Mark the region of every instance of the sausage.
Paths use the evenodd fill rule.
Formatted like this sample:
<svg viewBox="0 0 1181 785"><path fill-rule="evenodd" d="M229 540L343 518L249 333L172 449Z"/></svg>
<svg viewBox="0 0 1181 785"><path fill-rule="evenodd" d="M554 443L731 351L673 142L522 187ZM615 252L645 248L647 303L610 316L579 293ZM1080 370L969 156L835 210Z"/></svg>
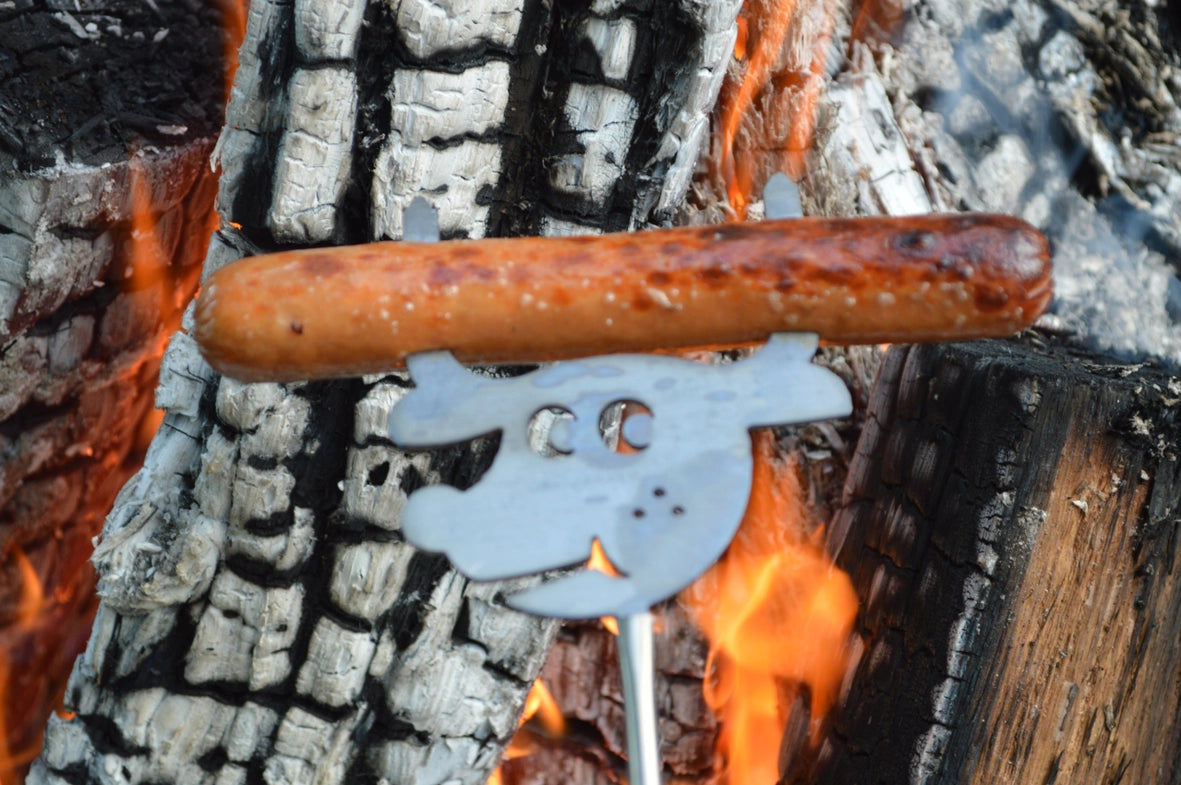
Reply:
<svg viewBox="0 0 1181 785"><path fill-rule="evenodd" d="M811 331L830 343L924 342L1007 335L1028 326L1047 306L1052 296L1048 242L1025 222L1008 216L961 214L902 218L796 219L583 237L490 239L428 243L395 242L282 252L240 260L215 272L204 285L196 305L194 334L209 362L222 373L245 381L284 381L365 374L400 368L409 353L448 348L463 363L537 362L608 353L749 344L779 331Z"/></svg>

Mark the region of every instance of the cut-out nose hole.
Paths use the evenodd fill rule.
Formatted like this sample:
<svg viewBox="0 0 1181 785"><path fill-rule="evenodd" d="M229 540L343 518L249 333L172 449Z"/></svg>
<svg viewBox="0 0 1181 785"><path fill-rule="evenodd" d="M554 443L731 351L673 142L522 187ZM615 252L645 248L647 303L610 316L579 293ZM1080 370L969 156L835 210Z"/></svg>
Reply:
<svg viewBox="0 0 1181 785"><path fill-rule="evenodd" d="M672 513L675 517L684 514L685 510L682 506L678 505L672 508Z"/></svg>

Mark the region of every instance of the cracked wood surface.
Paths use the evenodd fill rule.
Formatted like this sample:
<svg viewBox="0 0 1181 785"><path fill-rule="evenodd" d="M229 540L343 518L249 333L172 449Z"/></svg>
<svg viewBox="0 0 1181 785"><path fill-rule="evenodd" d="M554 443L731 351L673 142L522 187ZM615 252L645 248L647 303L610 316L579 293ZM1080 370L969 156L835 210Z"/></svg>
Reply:
<svg viewBox="0 0 1181 785"><path fill-rule="evenodd" d="M436 563L372 554L395 549L399 537L381 524L424 476L471 469L472 460L450 455L451 470L401 457L369 437L389 402L355 403L397 394L397 379L365 379L344 392L337 386L298 388L285 394L308 400L310 414L226 432L210 399L223 397L206 369L181 359L192 347L182 348L164 397L180 413L168 421L185 439L162 440L149 481L126 494L129 507L157 492L163 503L115 514L110 529L127 528L131 565L105 587L112 597L74 685L94 711L77 722L55 724L40 777L112 781L168 772L179 781L305 781L319 768L324 780L386 776L426 782L469 767L485 773L502 738L474 748L387 714L389 690L373 675L408 658L408 674L464 673L483 646L495 658L528 658L538 644L488 597L451 617L420 612L406 594L451 603L456 595ZM597 231L666 220L697 155L678 145L704 129L692 107L713 103L708 89L672 94L675 112L631 79L638 73L666 73L644 60L657 28L664 37L680 35L682 22L701 36L687 49L702 61L721 62L733 41L725 4L692 8L665 25L638 6L596 2L583 9L402 2L389 14L368 6L355 45L325 32L297 35L292 31L355 26L355 6L340 6L315 22L295 24L290 5L255 3L238 91L219 150L224 168L221 208L243 229L223 228L210 253L211 267L249 251L311 241L361 240L398 231L392 199L410 200L415 178L445 164L477 220L466 224L438 181L421 180L429 198L442 204L448 232L481 235ZM984 97L951 84L958 33L976 24L1071 54L1070 40L1043 36L1047 14L1026 3L1016 16L946 4L919 14L924 40L946 38L925 61L882 48L874 59L855 46L822 109L817 150L832 166L810 168L804 200L817 211L840 214L988 206L1015 211L1052 230L1056 215L1037 199L1067 193L1072 225L1110 229L1109 216L1061 178L1061 165L1030 154L1027 139L1008 132L992 113L1016 94L1027 105L1057 66L1050 59L1031 68L1004 36L986 36L1008 56L972 53L973 76L989 89ZM240 682L213 680L190 686L177 673L200 624L239 624L253 641L235 653L236 668L278 685L252 699ZM496 123L492 88L471 87L472 116L485 118L466 130L413 130L455 104L449 97L413 85L480 85L480 68L506 62L511 82L504 121ZM931 781L956 766L959 738L942 739L928 714L917 725L897 724L925 745L904 746L906 763L893 780ZM313 128L319 117L342 117L355 116L349 149L328 131L301 161L315 182L275 177L275 156L297 121ZM1120 147L1112 168L1140 198L1170 189L1169 149L1153 137L1143 159L1136 144ZM297 111L287 96L312 95L313 86L291 87L296 72L346 68L357 85ZM325 630L377 644L311 667L303 660ZM451 633L447 668L431 669L425 644L417 659L407 652L435 623ZM289 426L313 435L294 452L257 445L243 453L243 439ZM315 668L358 696L360 720L333 707L328 691L312 697ZM321 466L345 466L327 471L315 491L279 509L267 495L285 490L288 475L316 477ZM290 647L268 609L298 601L306 622ZM176 713L201 709L210 732L169 737L164 730ZM129 707L161 728L121 740L111 719ZM373 730L381 742L361 761L333 734ZM194 487L240 472L228 491L201 491L214 517L193 504ZM562 758L561 770L596 780L604 771L576 756ZM208 565L182 554L203 552L202 538L236 554ZM408 588L393 599L366 587L350 597L349 585L377 586L381 574ZM1105 256L1089 246L1082 276L1069 279L1081 292ZM126 708L104 693L117 683L146 693ZM1065 688L1064 735L1087 683ZM1103 31L1085 16L1067 35L1087 44ZM946 592L960 611L974 601L958 583ZM1154 228L1168 238L1168 214L1151 201ZM229 524L233 504L267 517ZM635 111L622 171L615 148ZM155 702L153 678L181 688ZM693 84L709 86L719 73L702 64ZM174 510L193 510L198 522L174 527ZM927 103L934 96L948 99L949 123ZM313 599L292 599L294 585L316 586ZM843 762L845 751L828 746L822 763ZM1067 71L1087 77L1088 67L1071 56ZM941 713L963 699L942 690ZM998 56L1004 78L983 79ZM352 169L343 191L336 191L340 167ZM1153 297L1168 280L1152 269ZM328 39L339 40L332 54L314 54ZM1101 159L1105 127L1089 149ZM1065 231L1060 241L1084 240L1090 233ZM377 39L399 42L392 53L378 50ZM571 115L571 94L589 103ZM273 209L283 193L292 195L289 208ZM805 754L790 775L816 763ZM591 116L612 121L609 129L591 125ZM1059 111L1080 111L1065 95ZM417 96L396 110L400 94ZM1157 78L1170 85L1167 62ZM629 79L620 80L630 51Z"/></svg>
<svg viewBox="0 0 1181 785"><path fill-rule="evenodd" d="M1162 18L1134 4L1122 10L1090 3L1021 3L1012 9L929 1L916 8L894 44L856 45L820 110L817 153L843 177L810 172L822 199L864 210L983 208L1020 214L1044 230L1055 246L1057 312L1045 323L1100 348L1150 360L1144 369L1050 343L895 349L883 371L830 543L856 579L864 610L847 684L848 702L819 751L804 746L784 773L788 782L1166 781L1176 767L1177 747L1158 741L1179 719L1176 655L1165 642L1175 640L1179 599L1171 579L1177 491L1171 433L1175 430L1174 380L1152 366L1176 361L1176 326L1166 291L1177 279L1166 262L1176 244L1178 159L1161 141L1177 134L1177 56ZM1120 108L1152 116L1137 128L1122 125ZM1133 25L1148 56L1114 30ZM1042 396L1020 396L1022 385Z"/></svg>
<svg viewBox="0 0 1181 785"><path fill-rule="evenodd" d="M94 574L85 560L120 487L137 467L147 440L141 430L152 409L152 390L165 344L180 320L180 307L195 291L215 184L205 164L213 139L207 139L101 166L65 165L20 176L0 177L0 223L14 228L0 235L1 288L10 295L0 321L0 527L0 663L29 663L11 669L0 712L19 721L6 723L5 739L16 756L35 752L46 715L50 714L95 609ZM141 219L162 227L158 240L134 233L127 193L133 179L142 187Z"/></svg>
<svg viewBox="0 0 1181 785"><path fill-rule="evenodd" d="M0 684L1 780L17 782L40 745L46 716L54 710L95 611L94 572L85 560L120 487L140 464L151 426L152 392L164 347L195 287L211 225L210 209L217 184L207 164L222 103L221 15L216 4L159 3L155 8L122 0L77 4L29 2L0 3ZM157 46L170 35L185 46Z"/></svg>

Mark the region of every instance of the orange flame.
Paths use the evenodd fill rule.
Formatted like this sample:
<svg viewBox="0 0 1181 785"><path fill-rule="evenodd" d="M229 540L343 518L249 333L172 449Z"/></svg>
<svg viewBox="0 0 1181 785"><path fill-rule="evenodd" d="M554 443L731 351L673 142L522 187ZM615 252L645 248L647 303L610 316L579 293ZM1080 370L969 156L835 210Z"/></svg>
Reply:
<svg viewBox="0 0 1181 785"><path fill-rule="evenodd" d="M523 725L535 717L545 732L551 736L563 736L566 731L566 721L557 703L543 682L538 678L532 685L519 725Z"/></svg>
<svg viewBox="0 0 1181 785"><path fill-rule="evenodd" d="M736 219L742 220L755 187L754 178L780 169L797 182L804 173L804 158L814 131L816 106L824 81L824 73L835 20L835 11L826 0L747 0L739 19L739 31L734 57L746 65L738 85L727 83L718 105L716 171L723 182ZM740 140L745 149L739 154Z"/></svg>
<svg viewBox="0 0 1181 785"><path fill-rule="evenodd" d="M610 576L620 576L620 572L607 556L599 539L595 538L592 542L590 557L585 565L586 569L597 571ZM619 635L618 621L613 617L603 617L599 620L609 632L615 636Z"/></svg>
<svg viewBox="0 0 1181 785"><path fill-rule="evenodd" d="M89 538L96 533L105 511L95 507L79 513L70 523L83 531L58 532L44 559L39 558L40 551L9 547L0 559L11 595L6 594L0 628L0 785L16 785L23 780L25 767L40 753L45 716L56 705L58 716L67 721L75 716L61 707L62 679L83 643L94 611L93 575L86 564ZM112 268L113 283L136 290L155 285L160 289L162 319L174 316L171 325L160 331L158 345L145 348L145 362L153 351L159 357L169 334L179 325L181 311L194 290L200 265L189 263L181 281L170 267L176 253L199 258L204 254L204 242L216 226L216 214L210 201L205 233L185 226L178 212L161 226L152 211L154 184L145 167L145 158L135 149L129 151L128 199L131 226L120 252L122 268ZM224 82L227 96L237 65L237 50L245 32L246 0L216 0L223 12ZM143 422L133 454L142 456L162 414L156 411ZM131 456L113 454L102 457L103 471L113 470L112 461L121 472L130 473L135 467ZM178 240L190 237L201 238L201 246L178 249ZM43 574L39 575L32 559L37 559ZM93 457L84 450L78 455Z"/></svg>
<svg viewBox="0 0 1181 785"><path fill-rule="evenodd" d="M854 19L850 36L850 43L884 41L899 43L907 8L901 0L861 0L854 3Z"/></svg>
<svg viewBox="0 0 1181 785"><path fill-rule="evenodd" d="M14 622L18 629L25 631L31 629L41 614L45 603L45 597L42 583L31 562L23 551L17 550L14 555L21 582L21 588L16 618Z"/></svg>
<svg viewBox="0 0 1181 785"><path fill-rule="evenodd" d="M46 600L42 582L28 556L20 548L11 552L20 585L14 615L4 633L5 650L19 648L43 619ZM40 735L31 743L12 749L13 737L20 738L26 735L27 729L20 727L8 728L7 710L11 709L14 703L9 696L14 683L13 677L22 675L19 671L13 672L11 658L7 650L0 658L0 696L4 696L6 705L0 713L0 785L20 782L23 768L40 753Z"/></svg>
<svg viewBox="0 0 1181 785"><path fill-rule="evenodd" d="M133 151L129 168L129 193L131 229L127 244L127 252L123 274L133 288L138 289L151 285L160 274L166 270L171 254L166 254L152 211L153 203L150 180L145 171L146 162L142 156Z"/></svg>
<svg viewBox="0 0 1181 785"><path fill-rule="evenodd" d="M794 684L810 688L810 744L819 743L824 717L836 701L844 670L844 652L858 605L849 577L834 566L819 544L819 530L811 535L794 466L777 456L772 436L762 432L755 440L756 463L751 498L742 526L722 560L679 597L711 643L704 697L721 719L717 763L722 769L722 781L731 785L766 785L779 780L779 750L790 707L782 697Z"/></svg>
<svg viewBox="0 0 1181 785"><path fill-rule="evenodd" d="M522 730L531 719L535 718L545 733L552 737L560 737L566 733L566 721L555 699L541 680L537 679L533 682L515 733L505 750L502 760L509 760L531 754L536 750L532 735ZM503 762L488 777L486 785L503 785Z"/></svg>
<svg viewBox="0 0 1181 785"><path fill-rule="evenodd" d="M591 555L585 566L587 569L597 571L613 577L621 574L605 553L600 541L597 537L593 539L591 549Z"/></svg>

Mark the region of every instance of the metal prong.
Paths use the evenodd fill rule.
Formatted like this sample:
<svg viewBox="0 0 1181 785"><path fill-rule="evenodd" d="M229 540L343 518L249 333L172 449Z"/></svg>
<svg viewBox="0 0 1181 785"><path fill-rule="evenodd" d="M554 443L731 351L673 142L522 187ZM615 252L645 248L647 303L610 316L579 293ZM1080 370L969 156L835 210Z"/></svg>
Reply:
<svg viewBox="0 0 1181 785"><path fill-rule="evenodd" d="M777 172L766 183L763 194L765 217L769 219L778 219L797 218L803 215L802 206L798 186L784 172Z"/></svg>
<svg viewBox="0 0 1181 785"><path fill-rule="evenodd" d="M410 242L437 242L440 238L438 216L437 212L421 195L415 197L403 212L403 241Z"/></svg>
<svg viewBox="0 0 1181 785"><path fill-rule="evenodd" d="M649 611L619 618L619 635L617 641L624 696L629 770L629 785L661 785L661 762L657 720L654 700L653 617Z"/></svg>

